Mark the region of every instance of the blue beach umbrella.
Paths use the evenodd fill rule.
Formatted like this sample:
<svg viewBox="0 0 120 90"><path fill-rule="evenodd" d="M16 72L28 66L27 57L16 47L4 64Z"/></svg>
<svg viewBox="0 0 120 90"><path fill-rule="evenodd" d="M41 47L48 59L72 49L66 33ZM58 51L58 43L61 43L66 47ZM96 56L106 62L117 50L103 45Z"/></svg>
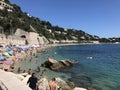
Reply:
<svg viewBox="0 0 120 90"><path fill-rule="evenodd" d="M7 53L11 55L13 55L13 51L8 51Z"/></svg>
<svg viewBox="0 0 120 90"><path fill-rule="evenodd" d="M4 60L6 58L4 56L0 56L0 60Z"/></svg>

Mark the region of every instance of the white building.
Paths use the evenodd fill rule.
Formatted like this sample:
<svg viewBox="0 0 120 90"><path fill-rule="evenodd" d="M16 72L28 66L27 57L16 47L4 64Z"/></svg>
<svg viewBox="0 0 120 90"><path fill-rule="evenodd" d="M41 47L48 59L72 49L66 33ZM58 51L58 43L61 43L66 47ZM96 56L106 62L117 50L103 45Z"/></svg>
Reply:
<svg viewBox="0 0 120 90"><path fill-rule="evenodd" d="M11 12L13 11L13 7L10 5L4 2L4 0L1 0L0 3L0 9L2 10L6 9Z"/></svg>

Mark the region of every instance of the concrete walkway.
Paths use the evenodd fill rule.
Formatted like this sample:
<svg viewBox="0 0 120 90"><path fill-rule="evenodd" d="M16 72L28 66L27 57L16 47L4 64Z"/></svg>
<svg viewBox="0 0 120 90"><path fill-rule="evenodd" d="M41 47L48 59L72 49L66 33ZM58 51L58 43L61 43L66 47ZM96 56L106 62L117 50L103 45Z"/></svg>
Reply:
<svg viewBox="0 0 120 90"><path fill-rule="evenodd" d="M10 72L6 72L0 69L0 80L2 83L2 88L4 84L4 87L6 87L6 90L31 90L29 87L22 83L22 81L21 81L15 77L15 74ZM0 86L1 86L1 85L0 84Z"/></svg>

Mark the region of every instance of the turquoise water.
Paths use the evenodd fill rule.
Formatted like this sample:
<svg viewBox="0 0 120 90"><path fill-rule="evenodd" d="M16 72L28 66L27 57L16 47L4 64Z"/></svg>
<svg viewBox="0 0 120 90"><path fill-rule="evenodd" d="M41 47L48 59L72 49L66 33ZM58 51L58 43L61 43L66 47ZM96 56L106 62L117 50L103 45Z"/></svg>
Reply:
<svg viewBox="0 0 120 90"><path fill-rule="evenodd" d="M46 61L48 56L54 59L59 60L63 59L76 60L79 62L72 67L72 68L64 70L57 72L47 70L45 74L46 75L50 78L58 76L64 79L67 79L74 82L77 86L84 87L92 87L97 89L95 90L120 90L120 45L118 44L101 44L97 45L83 45L65 46L61 46L48 49L48 52L44 52L40 54L38 54L38 58L36 58L35 57L31 64L27 61L24 61L23 64L21 64L23 70L25 69L32 68L34 71L37 65L35 63L36 59L37 59L41 62L40 63L39 65L45 61ZM38 74L38 75L39 76L41 73ZM43 69L45 68L40 68Z"/></svg>
<svg viewBox="0 0 120 90"><path fill-rule="evenodd" d="M75 82L77 86L87 87L91 86L95 88L97 89L95 90L120 90L120 45L118 44L101 44L99 45L85 45L69 46L65 46L61 48L57 48L56 53L57 51L58 55L62 56L71 60L76 60L79 62L74 67L67 71L67 73L70 73L71 75L70 81L71 80Z"/></svg>

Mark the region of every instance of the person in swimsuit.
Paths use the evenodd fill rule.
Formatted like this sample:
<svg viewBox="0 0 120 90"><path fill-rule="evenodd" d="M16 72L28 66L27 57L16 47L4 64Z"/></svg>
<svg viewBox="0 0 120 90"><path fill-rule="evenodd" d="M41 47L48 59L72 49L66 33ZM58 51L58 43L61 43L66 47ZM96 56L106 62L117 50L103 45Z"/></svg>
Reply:
<svg viewBox="0 0 120 90"><path fill-rule="evenodd" d="M53 77L52 81L49 82L48 87L49 85L49 90L58 90L58 86L56 82L56 79L54 78Z"/></svg>

